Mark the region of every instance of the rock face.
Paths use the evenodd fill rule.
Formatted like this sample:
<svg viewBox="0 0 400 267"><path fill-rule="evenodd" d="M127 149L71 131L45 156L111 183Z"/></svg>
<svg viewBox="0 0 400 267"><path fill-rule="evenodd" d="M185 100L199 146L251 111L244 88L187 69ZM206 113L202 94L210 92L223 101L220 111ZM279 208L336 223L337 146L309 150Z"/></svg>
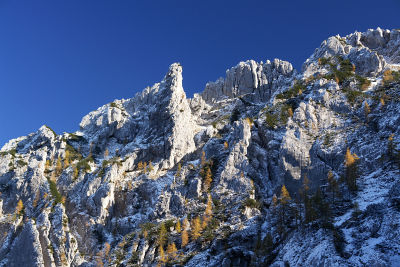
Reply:
<svg viewBox="0 0 400 267"><path fill-rule="evenodd" d="M177 63L171 65L162 81L145 89L129 99L116 100L86 115L75 133L55 134L48 126L43 126L35 133L9 141L0 151L0 266L155 266L159 265L204 266L396 266L400 259L398 253L400 246L397 223L400 219L399 159L400 123L400 31L379 29L357 32L344 37L336 36L326 39L305 62L301 72L296 72L290 63L278 59L257 63L251 60L241 63L227 71L226 77L207 84L203 92L187 100L182 84L182 67Z"/></svg>
<svg viewBox="0 0 400 267"><path fill-rule="evenodd" d="M268 100L271 96L279 87L288 86L289 83L294 74L294 70L291 64L288 62L277 59L271 62L268 59L265 64L263 62L257 63L252 60L241 62L236 66L226 71L226 79L221 78L215 82L211 82L207 84L205 89L202 94L203 99L208 102L220 99L224 97L233 98L248 94L253 94L255 100L264 101Z"/></svg>

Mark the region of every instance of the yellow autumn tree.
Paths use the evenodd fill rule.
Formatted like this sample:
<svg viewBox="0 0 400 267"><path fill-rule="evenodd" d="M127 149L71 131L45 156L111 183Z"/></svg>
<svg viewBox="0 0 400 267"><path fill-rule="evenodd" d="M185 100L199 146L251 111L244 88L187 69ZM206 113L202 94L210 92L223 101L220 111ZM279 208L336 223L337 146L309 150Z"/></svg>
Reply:
<svg viewBox="0 0 400 267"><path fill-rule="evenodd" d="M177 256L177 250L176 246L174 242L170 243L169 243L167 247L167 251L168 259L171 260L175 260Z"/></svg>
<svg viewBox="0 0 400 267"><path fill-rule="evenodd" d="M205 151L202 151L201 162L201 166L203 167L206 163Z"/></svg>
<svg viewBox="0 0 400 267"><path fill-rule="evenodd" d="M144 162L140 161L137 166L138 171L139 170L142 170L143 168L143 163Z"/></svg>
<svg viewBox="0 0 400 267"><path fill-rule="evenodd" d="M288 204L291 199L290 195L284 184L281 189L280 203L283 205L284 205Z"/></svg>
<svg viewBox="0 0 400 267"><path fill-rule="evenodd" d="M209 190L212 182L212 175L211 170L212 169L208 168L207 169L204 181L204 190L207 191Z"/></svg>
<svg viewBox="0 0 400 267"><path fill-rule="evenodd" d="M69 166L70 162L70 154L69 150L66 150L65 154L64 163L64 167L67 168Z"/></svg>
<svg viewBox="0 0 400 267"><path fill-rule="evenodd" d="M176 224L175 227L177 233L181 233L181 224L179 219L178 219Z"/></svg>
<svg viewBox="0 0 400 267"><path fill-rule="evenodd" d="M181 171L182 167L180 162L179 164L178 162L177 169L175 176L178 177L182 176L181 175Z"/></svg>
<svg viewBox="0 0 400 267"><path fill-rule="evenodd" d="M186 246L188 243L188 241L189 239L187 230L184 228L182 232L181 239L181 246L182 248Z"/></svg>
<svg viewBox="0 0 400 267"><path fill-rule="evenodd" d="M345 180L348 187L350 191L356 191L357 189L356 179L358 178L358 162L359 158L358 157L355 153L351 153L349 148L347 148L345 156L345 169L346 167L345 174Z"/></svg>
<svg viewBox="0 0 400 267"><path fill-rule="evenodd" d="M104 158L107 158L109 155L109 151L107 147L106 150L104 152Z"/></svg>
<svg viewBox="0 0 400 267"><path fill-rule="evenodd" d="M17 204L16 209L16 215L20 216L21 215L23 214L24 206L22 200L20 199Z"/></svg>
<svg viewBox="0 0 400 267"><path fill-rule="evenodd" d="M212 199L211 194L208 194L207 206L206 207L205 214L207 217L211 217L212 213Z"/></svg>
<svg viewBox="0 0 400 267"><path fill-rule="evenodd" d="M224 144L224 148L227 149L228 149L229 146L227 141L225 141Z"/></svg>
<svg viewBox="0 0 400 267"><path fill-rule="evenodd" d="M274 194L272 198L272 202L274 208L275 207L278 205L278 200L276 194Z"/></svg>
<svg viewBox="0 0 400 267"><path fill-rule="evenodd" d="M367 118L370 112L371 112L369 104L365 101L364 104L364 113L366 118Z"/></svg>
<svg viewBox="0 0 400 267"><path fill-rule="evenodd" d="M58 157L56 164L56 174L55 172L56 176L57 176L61 175L62 171L62 167L63 169L62 164L61 157Z"/></svg>
<svg viewBox="0 0 400 267"><path fill-rule="evenodd" d="M197 217L192 220L192 229L191 234L192 240L197 240L201 235L200 233L202 229L201 228L201 222L199 217Z"/></svg>
<svg viewBox="0 0 400 267"><path fill-rule="evenodd" d="M167 240L167 231L165 225L165 223L161 223L159 231L158 242L158 243L161 247L164 246L164 245Z"/></svg>
<svg viewBox="0 0 400 267"><path fill-rule="evenodd" d="M159 246L159 266L163 266L167 261L167 258L166 258L163 246Z"/></svg>

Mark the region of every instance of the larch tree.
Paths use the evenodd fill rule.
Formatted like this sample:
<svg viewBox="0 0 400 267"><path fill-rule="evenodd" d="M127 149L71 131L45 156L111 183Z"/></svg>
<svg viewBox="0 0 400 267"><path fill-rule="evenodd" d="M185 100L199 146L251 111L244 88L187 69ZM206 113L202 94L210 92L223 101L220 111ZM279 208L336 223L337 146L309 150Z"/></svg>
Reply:
<svg viewBox="0 0 400 267"><path fill-rule="evenodd" d="M281 189L280 203L283 205L287 205L291 199L290 195L284 184Z"/></svg>
<svg viewBox="0 0 400 267"><path fill-rule="evenodd" d="M350 191L355 191L357 190L357 186L356 181L359 175L358 172L358 162L359 158L358 157L355 153L351 153L349 148L347 148L345 156L345 169L346 167L345 174L346 182L348 187Z"/></svg>
<svg viewBox="0 0 400 267"><path fill-rule="evenodd" d="M174 242L170 243L169 242L167 249L168 259L173 260L175 260L177 256L177 250L176 246Z"/></svg>
<svg viewBox="0 0 400 267"><path fill-rule="evenodd" d="M21 199L17 202L16 211L16 215L20 216L21 215L23 214L24 206L22 201Z"/></svg>
<svg viewBox="0 0 400 267"><path fill-rule="evenodd" d="M138 171L139 170L142 170L143 168L143 163L144 162L140 161L137 166Z"/></svg>
<svg viewBox="0 0 400 267"><path fill-rule="evenodd" d="M157 266L162 266L167 262L167 258L166 258L163 246L159 246L159 265Z"/></svg>
<svg viewBox="0 0 400 267"><path fill-rule="evenodd" d="M201 162L201 167L203 167L206 163L206 158L205 153L206 152L202 151Z"/></svg>
<svg viewBox="0 0 400 267"><path fill-rule="evenodd" d="M63 167L62 164L61 157L58 157L56 164L56 176L60 176L62 172Z"/></svg>
<svg viewBox="0 0 400 267"><path fill-rule="evenodd" d="M162 222L160 226L158 239L158 243L161 247L164 246L164 245L167 240L167 232L164 222Z"/></svg>
<svg viewBox="0 0 400 267"><path fill-rule="evenodd" d="M175 177L180 177L181 175L181 171L182 167L181 163L178 163L177 168L177 170L175 174Z"/></svg>
<svg viewBox="0 0 400 267"><path fill-rule="evenodd" d="M181 224L179 219L178 218L176 225L175 224L175 229L177 233L181 233Z"/></svg>
<svg viewBox="0 0 400 267"><path fill-rule="evenodd" d="M70 152L67 150L66 149L64 161L64 166L65 168L69 166L70 162Z"/></svg>
<svg viewBox="0 0 400 267"><path fill-rule="evenodd" d="M365 101L364 104L364 114L366 119L368 120L368 115L370 114L371 110L369 105L367 101Z"/></svg>
<svg viewBox="0 0 400 267"><path fill-rule="evenodd" d="M191 234L192 240L196 240L201 236L200 231L201 233L201 222L199 217L197 217L193 219L192 224L192 230Z"/></svg>
<svg viewBox="0 0 400 267"><path fill-rule="evenodd" d="M181 246L182 248L186 246L188 243L189 239L187 230L184 228L182 232L181 239Z"/></svg>
<svg viewBox="0 0 400 267"><path fill-rule="evenodd" d="M206 168L206 173L204 181L204 190L207 191L210 189L212 181L212 175L211 170L210 168Z"/></svg>

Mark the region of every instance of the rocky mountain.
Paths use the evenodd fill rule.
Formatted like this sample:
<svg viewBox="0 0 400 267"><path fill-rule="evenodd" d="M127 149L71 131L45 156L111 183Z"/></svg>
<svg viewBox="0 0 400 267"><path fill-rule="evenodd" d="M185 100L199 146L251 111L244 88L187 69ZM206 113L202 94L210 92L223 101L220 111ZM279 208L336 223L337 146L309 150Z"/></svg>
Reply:
<svg viewBox="0 0 400 267"><path fill-rule="evenodd" d="M182 86L182 67L177 63L171 65L163 80L128 99L114 100L83 117L78 132L58 135L47 126L43 126L35 133L9 141L0 151L0 266L400 266L400 87L400 30L383 30L379 28L344 36L334 36L324 41L307 60L299 72L288 62L277 59L265 62L245 61L226 71L226 77L207 84L203 92L188 99Z"/></svg>

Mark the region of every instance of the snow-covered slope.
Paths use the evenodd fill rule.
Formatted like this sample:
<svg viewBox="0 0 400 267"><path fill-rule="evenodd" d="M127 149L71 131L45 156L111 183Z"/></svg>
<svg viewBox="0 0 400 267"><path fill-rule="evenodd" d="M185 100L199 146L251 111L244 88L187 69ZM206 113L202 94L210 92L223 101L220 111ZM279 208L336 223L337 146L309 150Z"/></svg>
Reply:
<svg viewBox="0 0 400 267"><path fill-rule="evenodd" d="M207 84L204 91L188 100L182 86L182 67L176 63L171 65L163 80L128 99L118 100L103 106L85 116L76 132L57 135L47 126L43 126L35 133L9 141L0 151L0 266L155 266L159 265L208 266L399 266L400 238L399 234L400 208L400 147L400 31L379 29L356 32L345 37L335 36L323 42L297 72L290 63L277 59L265 62L245 61L227 71L226 77Z"/></svg>

